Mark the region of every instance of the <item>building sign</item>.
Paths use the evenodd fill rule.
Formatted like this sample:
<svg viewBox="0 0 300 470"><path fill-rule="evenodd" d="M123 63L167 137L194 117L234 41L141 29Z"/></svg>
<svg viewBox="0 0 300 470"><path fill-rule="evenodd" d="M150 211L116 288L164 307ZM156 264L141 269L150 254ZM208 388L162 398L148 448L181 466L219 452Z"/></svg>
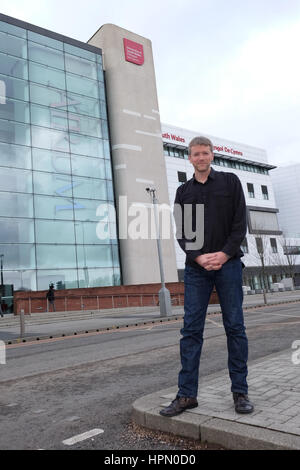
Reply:
<svg viewBox="0 0 300 470"><path fill-rule="evenodd" d="M125 60L132 63L139 65L143 65L144 63L144 55L143 46L140 44L125 38L123 39L125 55Z"/></svg>
<svg viewBox="0 0 300 470"><path fill-rule="evenodd" d="M217 152L221 152L230 153L232 155L236 155L243 156L243 153L239 151L232 148L228 148L225 146L214 146L214 150L219 151Z"/></svg>
<svg viewBox="0 0 300 470"><path fill-rule="evenodd" d="M172 140L173 140L173 141L185 143L185 139L179 136L173 134L165 133L161 136L165 139Z"/></svg>
<svg viewBox="0 0 300 470"><path fill-rule="evenodd" d="M226 153L233 155L239 156L243 156L243 152L237 150L233 148L231 148L221 145L218 146L214 145L213 148L214 151ZM178 142L186 144L186 140L183 137L170 133L167 132L162 134L162 138L170 141L174 141L174 143Z"/></svg>

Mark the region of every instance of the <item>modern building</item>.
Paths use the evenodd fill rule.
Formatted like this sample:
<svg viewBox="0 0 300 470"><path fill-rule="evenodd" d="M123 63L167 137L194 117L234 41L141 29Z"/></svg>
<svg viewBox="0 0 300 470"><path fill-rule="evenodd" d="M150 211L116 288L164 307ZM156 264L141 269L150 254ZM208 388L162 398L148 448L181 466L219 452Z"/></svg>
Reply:
<svg viewBox="0 0 300 470"><path fill-rule="evenodd" d="M5 16L0 14L0 73L1 93L0 116L0 198L1 244L2 272L5 284L11 284L17 289L41 290L48 288L50 281L58 288L70 288L120 284L120 268L117 236L108 236L104 241L97 236L103 222L106 232L116 234L116 221L111 211L106 218L103 206L114 202L114 192L112 175L106 99L101 50L97 48Z"/></svg>
<svg viewBox="0 0 300 470"><path fill-rule="evenodd" d="M198 133L160 123L160 118L151 41L114 25L103 25L92 37L87 44L4 15L0 15L0 237L1 285L13 285L15 290L44 290L53 282L57 289L153 283L161 281L152 202L146 189L155 187L160 204L171 208L177 187L192 176L193 170L187 159L188 141ZM254 288L260 285L260 264L256 253L263 238L267 237L267 250L270 255L284 255L279 240L281 232L277 217L278 211L269 172L276 168L268 163L266 151L211 136L215 149L214 167L223 171L233 171L240 177L245 193L248 211L248 233L242 247L245 253L245 282ZM182 278L184 255L180 250L171 227L170 236L162 239L163 265L166 282L172 282ZM273 262L268 267L269 283L282 275Z"/></svg>

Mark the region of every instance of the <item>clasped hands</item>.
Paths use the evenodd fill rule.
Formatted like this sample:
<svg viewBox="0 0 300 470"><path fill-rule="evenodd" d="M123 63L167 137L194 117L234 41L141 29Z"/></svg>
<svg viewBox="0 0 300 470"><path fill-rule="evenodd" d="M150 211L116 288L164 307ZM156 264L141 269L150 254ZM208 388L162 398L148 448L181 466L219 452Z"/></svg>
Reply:
<svg viewBox="0 0 300 470"><path fill-rule="evenodd" d="M221 269L222 265L230 258L228 255L221 251L218 252L210 253L209 253L201 255L198 256L195 260L198 264L208 271Z"/></svg>

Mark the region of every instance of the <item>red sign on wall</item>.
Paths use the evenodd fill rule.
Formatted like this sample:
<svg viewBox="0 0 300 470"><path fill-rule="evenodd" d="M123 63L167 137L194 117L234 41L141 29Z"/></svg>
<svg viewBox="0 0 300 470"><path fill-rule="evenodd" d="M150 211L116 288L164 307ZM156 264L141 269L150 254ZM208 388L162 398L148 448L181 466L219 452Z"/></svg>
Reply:
<svg viewBox="0 0 300 470"><path fill-rule="evenodd" d="M125 58L125 60L133 63L139 65L143 65L144 61L144 55L143 46L140 44L125 38L123 40L124 44Z"/></svg>

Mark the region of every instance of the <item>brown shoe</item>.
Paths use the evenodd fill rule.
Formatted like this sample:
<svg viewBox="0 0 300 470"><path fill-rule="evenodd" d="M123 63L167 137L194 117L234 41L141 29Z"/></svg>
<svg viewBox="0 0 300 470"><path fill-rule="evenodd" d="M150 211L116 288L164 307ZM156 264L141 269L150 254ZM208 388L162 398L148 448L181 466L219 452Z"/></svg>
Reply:
<svg viewBox="0 0 300 470"><path fill-rule="evenodd" d="M172 417L178 415L187 409L191 409L197 407L198 405L197 399L193 397L176 397L171 403L170 405L164 408L160 411L160 414L165 417Z"/></svg>

